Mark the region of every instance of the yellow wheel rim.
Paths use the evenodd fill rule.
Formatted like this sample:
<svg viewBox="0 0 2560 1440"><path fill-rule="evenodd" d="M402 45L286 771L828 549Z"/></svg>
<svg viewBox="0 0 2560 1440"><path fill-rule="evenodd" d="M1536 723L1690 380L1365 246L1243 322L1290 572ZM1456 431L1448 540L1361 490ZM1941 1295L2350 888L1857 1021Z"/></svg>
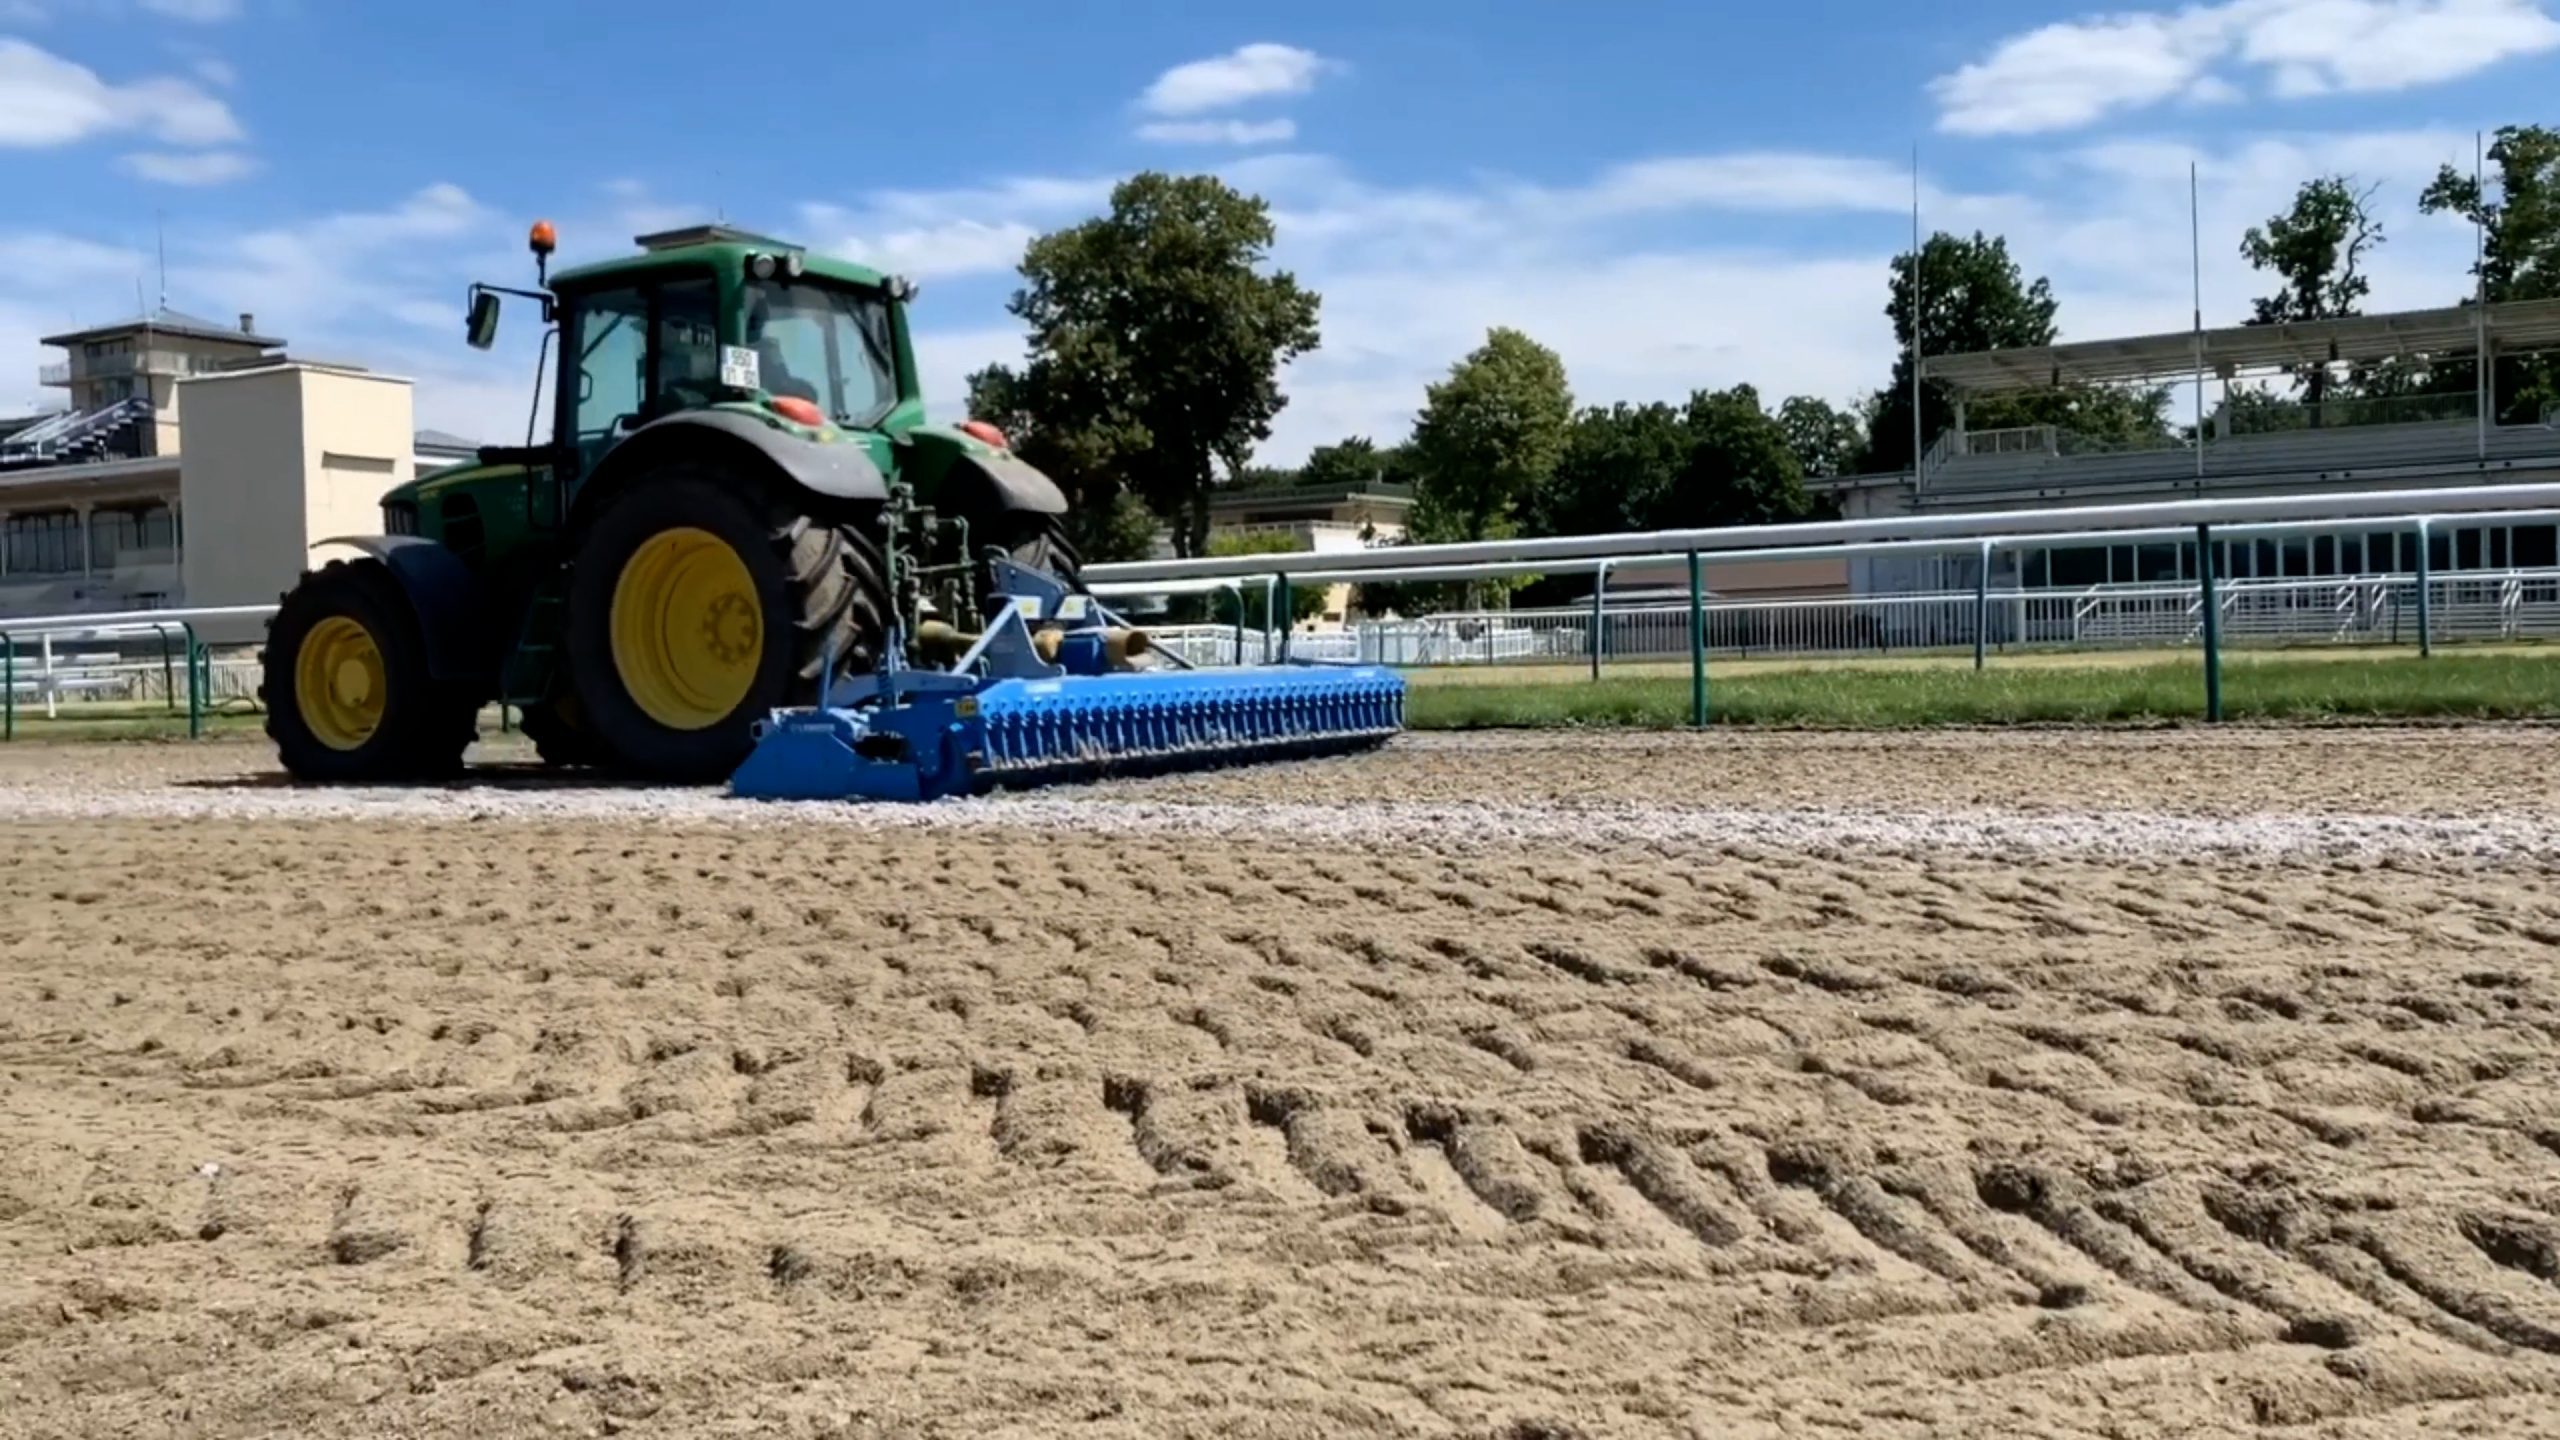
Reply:
<svg viewBox="0 0 2560 1440"><path fill-rule="evenodd" d="M341 751L358 749L375 733L385 714L388 696L383 657L373 636L360 621L343 615L324 618L306 633L295 656L295 702L307 729L322 744Z"/></svg>
<svg viewBox="0 0 2560 1440"><path fill-rule="evenodd" d="M690 731L708 728L730 715L749 694L763 659L763 616L752 577L740 556L721 538L697 527L678 527L654 535L635 550L617 578L609 618L612 659L626 691L645 714L667 728Z"/></svg>

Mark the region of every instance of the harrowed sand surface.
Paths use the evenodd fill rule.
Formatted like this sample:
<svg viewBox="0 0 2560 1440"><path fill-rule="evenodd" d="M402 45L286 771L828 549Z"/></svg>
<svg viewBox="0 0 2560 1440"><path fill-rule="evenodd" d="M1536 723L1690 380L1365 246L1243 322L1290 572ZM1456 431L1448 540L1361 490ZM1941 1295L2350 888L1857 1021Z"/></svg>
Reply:
<svg viewBox="0 0 2560 1440"><path fill-rule="evenodd" d="M275 784L259 744L0 749L0 1434L15 1435L2259 1435L2560 1435L2560 729L1407 738L1376 755L909 810L743 805L706 793L542 784L506 768L433 792L312 792Z"/></svg>

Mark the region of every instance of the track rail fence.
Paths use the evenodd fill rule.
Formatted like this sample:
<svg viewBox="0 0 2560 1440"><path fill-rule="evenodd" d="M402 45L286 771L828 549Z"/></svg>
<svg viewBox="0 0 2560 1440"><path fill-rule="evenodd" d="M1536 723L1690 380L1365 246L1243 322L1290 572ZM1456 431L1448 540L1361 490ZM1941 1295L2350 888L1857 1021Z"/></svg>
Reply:
<svg viewBox="0 0 2560 1440"><path fill-rule="evenodd" d="M1179 625L1154 632L1165 649L1198 666L1301 660L1419 666L1497 666L1580 661L1598 678L1607 661L1688 658L1695 724L1706 724L1708 655L1853 655L1971 648L1977 669L1995 649L2197 645L2204 653L2208 719L2221 719L2219 657L2224 643L2414 643L2423 655L2439 641L2560 636L2560 568L2429 572L2429 531L2440 524L2560 520L2560 484L2244 498L1382 548L1363 551L1151 561L1090 567L1092 590L1106 597L1264 591L1264 615L1288 615L1292 584L1440 581L1538 574L1595 576L1591 604L1569 608L1444 614L1312 634ZM271 617L273 605L0 618L0 739L15 737L21 697L57 712L63 696L125 690L129 700L151 694L152 647L158 647L158 699L174 712L182 687L190 735L200 735L219 672L234 682L244 673L236 659L217 660L197 625ZM1973 554L1973 590L1742 600L1711 593L1716 562L1934 554ZM2308 579L2224 579L2207 562L2219 540L2335 529L2344 521L2357 531L2414 533L2416 568L2408 573ZM2003 549L2080 541L2190 544L2199 581L2068 590L1988 589L1992 557ZM1684 561L1689 581L1681 603L1609 604L1611 567Z"/></svg>

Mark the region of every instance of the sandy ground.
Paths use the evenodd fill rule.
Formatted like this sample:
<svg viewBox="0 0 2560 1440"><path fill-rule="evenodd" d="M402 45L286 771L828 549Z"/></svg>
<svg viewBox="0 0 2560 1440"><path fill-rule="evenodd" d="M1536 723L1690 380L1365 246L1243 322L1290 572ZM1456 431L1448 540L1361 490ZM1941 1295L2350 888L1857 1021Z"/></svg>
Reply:
<svg viewBox="0 0 2560 1440"><path fill-rule="evenodd" d="M505 770L434 795L316 795L274 785L258 746L15 748L0 767L0 1434L49 1435L1739 1435L2560 1435L2560 731L1405 739L1382 754L863 819L679 793L543 788Z"/></svg>

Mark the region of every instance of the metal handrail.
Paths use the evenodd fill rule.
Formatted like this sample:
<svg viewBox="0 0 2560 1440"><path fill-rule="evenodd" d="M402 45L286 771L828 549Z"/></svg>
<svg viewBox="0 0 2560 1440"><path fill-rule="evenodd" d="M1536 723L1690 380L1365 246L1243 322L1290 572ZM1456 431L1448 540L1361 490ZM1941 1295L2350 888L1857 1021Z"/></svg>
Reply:
<svg viewBox="0 0 2560 1440"><path fill-rule="evenodd" d="M16 646L20 640L103 634L119 630L135 634L158 632L163 640L164 673L168 667L166 644L172 626L184 636L186 654L188 727L190 739L202 737L205 699L212 680L211 652L196 629L197 621L262 619L273 615L279 607L266 604L0 618L0 742L16 738Z"/></svg>

